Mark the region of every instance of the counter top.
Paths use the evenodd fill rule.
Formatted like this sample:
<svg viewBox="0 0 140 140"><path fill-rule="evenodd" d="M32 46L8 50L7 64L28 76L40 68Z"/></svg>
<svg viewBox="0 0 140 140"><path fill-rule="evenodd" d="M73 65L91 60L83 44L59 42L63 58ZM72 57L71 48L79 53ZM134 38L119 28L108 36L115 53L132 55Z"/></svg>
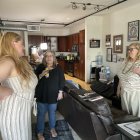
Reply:
<svg viewBox="0 0 140 140"><path fill-rule="evenodd" d="M77 59L72 60L68 60L61 58L57 58L58 61L64 61L70 63L75 62L79 62L79 60Z"/></svg>

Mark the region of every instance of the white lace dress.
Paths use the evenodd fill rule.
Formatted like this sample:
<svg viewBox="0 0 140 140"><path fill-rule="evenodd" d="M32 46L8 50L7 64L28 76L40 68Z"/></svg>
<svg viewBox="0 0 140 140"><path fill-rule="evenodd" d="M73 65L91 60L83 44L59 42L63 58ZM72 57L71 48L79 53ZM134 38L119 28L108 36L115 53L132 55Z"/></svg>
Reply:
<svg viewBox="0 0 140 140"><path fill-rule="evenodd" d="M140 67L140 61L136 61L135 63L131 62L127 62L129 63L127 64L124 63L124 64L120 72L119 71L119 75L121 90L121 98L122 108L123 110L128 112L130 114L134 114L132 115L140 117L140 76L137 74L133 73L133 71L132 71L134 67Z"/></svg>
<svg viewBox="0 0 140 140"><path fill-rule="evenodd" d="M4 100L0 101L0 130L2 138L2 140L32 140L31 134L32 136L31 127L31 109L33 105L34 97L35 87L37 83L37 79L35 75L32 76L29 87L23 88L21 85L21 80L18 76L9 78L5 81L1 83L2 85L7 86L13 89L14 93L10 96L8 97Z"/></svg>

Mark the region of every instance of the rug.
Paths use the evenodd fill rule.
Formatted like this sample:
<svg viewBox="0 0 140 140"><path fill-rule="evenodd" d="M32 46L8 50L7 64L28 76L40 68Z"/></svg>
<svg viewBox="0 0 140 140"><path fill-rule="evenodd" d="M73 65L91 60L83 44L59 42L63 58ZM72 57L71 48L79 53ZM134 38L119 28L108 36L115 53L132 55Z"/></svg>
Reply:
<svg viewBox="0 0 140 140"><path fill-rule="evenodd" d="M44 131L45 140L74 140L73 136L72 135L71 130L69 128L68 123L64 120L57 120L56 123L56 129L58 136L56 138L52 138L49 130L49 126L48 123L45 123L45 133ZM37 140L37 137L36 134L37 136L36 131L36 124L32 124L32 140Z"/></svg>

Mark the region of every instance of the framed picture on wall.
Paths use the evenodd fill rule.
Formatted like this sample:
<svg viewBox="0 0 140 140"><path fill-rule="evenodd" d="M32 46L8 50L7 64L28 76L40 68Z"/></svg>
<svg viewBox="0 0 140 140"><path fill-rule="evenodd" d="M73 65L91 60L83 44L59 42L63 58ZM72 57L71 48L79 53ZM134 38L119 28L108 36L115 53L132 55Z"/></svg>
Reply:
<svg viewBox="0 0 140 140"><path fill-rule="evenodd" d="M139 41L139 20L135 20L137 21L128 22L128 41Z"/></svg>
<svg viewBox="0 0 140 140"><path fill-rule="evenodd" d="M106 61L108 62L112 62L112 48L107 48L106 53Z"/></svg>
<svg viewBox="0 0 140 140"><path fill-rule="evenodd" d="M128 57L128 52L129 46L126 46L126 57Z"/></svg>
<svg viewBox="0 0 140 140"><path fill-rule="evenodd" d="M90 41L90 48L100 48L100 40L96 40L92 39Z"/></svg>
<svg viewBox="0 0 140 140"><path fill-rule="evenodd" d="M110 47L111 45L111 35L106 35L105 43L106 47Z"/></svg>
<svg viewBox="0 0 140 140"><path fill-rule="evenodd" d="M113 36L113 53L122 53L123 51L123 35L117 35Z"/></svg>
<svg viewBox="0 0 140 140"><path fill-rule="evenodd" d="M112 54L112 62L115 62L116 64L117 60L117 54Z"/></svg>

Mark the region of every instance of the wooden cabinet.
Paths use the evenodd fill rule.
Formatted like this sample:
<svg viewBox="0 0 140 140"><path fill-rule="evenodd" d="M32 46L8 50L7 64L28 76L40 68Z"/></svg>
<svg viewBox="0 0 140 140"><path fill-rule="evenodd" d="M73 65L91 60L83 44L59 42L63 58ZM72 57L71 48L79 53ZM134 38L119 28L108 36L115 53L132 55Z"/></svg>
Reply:
<svg viewBox="0 0 140 140"><path fill-rule="evenodd" d="M58 63L62 69L64 73L65 71L65 61L63 60L59 60L58 58L57 62L58 60Z"/></svg>
<svg viewBox="0 0 140 140"><path fill-rule="evenodd" d="M72 41L72 35L70 35L66 37L67 43L66 50L67 52L71 52L72 48L72 44L73 46Z"/></svg>
<svg viewBox="0 0 140 140"><path fill-rule="evenodd" d="M28 42L29 46L38 46L36 47L40 46L41 43L47 43L48 49L55 51L59 50L58 49L58 44L57 37L53 36L48 36L34 35L28 35Z"/></svg>
<svg viewBox="0 0 140 140"><path fill-rule="evenodd" d="M85 43L85 30L81 30L79 33L79 43Z"/></svg>
<svg viewBox="0 0 140 140"><path fill-rule="evenodd" d="M41 35L28 35L28 42L29 46L39 46L41 42L43 39Z"/></svg>
<svg viewBox="0 0 140 140"><path fill-rule="evenodd" d="M78 44L79 42L79 33L75 33L77 34L73 34L72 37L72 44L75 45L73 44Z"/></svg>
<svg viewBox="0 0 140 140"><path fill-rule="evenodd" d="M65 36L60 36L62 37L58 37L58 51L61 52L65 52L66 50L67 42L65 41L67 41Z"/></svg>
<svg viewBox="0 0 140 140"><path fill-rule="evenodd" d="M79 61L75 62L74 65L74 76L84 81L85 79L85 44L79 44L79 54L80 58Z"/></svg>
<svg viewBox="0 0 140 140"><path fill-rule="evenodd" d="M78 78L79 78L79 62L78 61L74 63L74 76Z"/></svg>

